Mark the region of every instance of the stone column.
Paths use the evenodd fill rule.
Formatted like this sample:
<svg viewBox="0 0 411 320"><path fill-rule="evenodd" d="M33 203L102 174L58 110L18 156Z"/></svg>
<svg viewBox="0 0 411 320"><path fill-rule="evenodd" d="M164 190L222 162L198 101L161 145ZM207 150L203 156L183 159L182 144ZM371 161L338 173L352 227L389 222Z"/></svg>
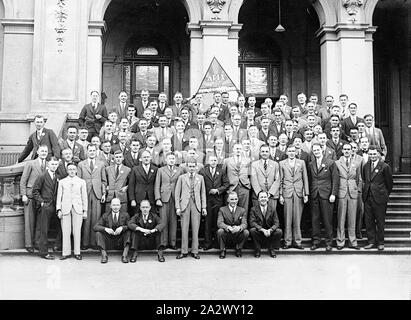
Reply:
<svg viewBox="0 0 411 320"><path fill-rule="evenodd" d="M102 86L102 37L103 33L106 29L105 22L103 21L89 21L88 29L87 48L87 80L86 101L88 101L90 92L93 90L97 90L101 94Z"/></svg>

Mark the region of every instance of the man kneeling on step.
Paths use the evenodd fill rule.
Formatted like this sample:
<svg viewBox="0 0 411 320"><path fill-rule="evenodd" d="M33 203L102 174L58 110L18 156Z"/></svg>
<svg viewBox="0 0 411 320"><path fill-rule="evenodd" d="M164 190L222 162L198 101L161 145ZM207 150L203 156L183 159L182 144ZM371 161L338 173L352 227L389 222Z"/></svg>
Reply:
<svg viewBox="0 0 411 320"><path fill-rule="evenodd" d="M138 254L138 250L158 250L158 261L163 262L165 261L163 253L164 248L161 244L161 232L165 226L158 215L152 212L150 202L147 200L142 200L140 204L140 212L133 216L129 221L128 226L131 232L131 248L133 251L130 262L136 262Z"/></svg>
<svg viewBox="0 0 411 320"><path fill-rule="evenodd" d="M102 256L101 263L108 263L108 257L106 249L122 249L123 251L121 262L128 263L128 254L130 242L130 232L127 225L130 219L130 218L127 212L120 212L121 204L120 199L116 198L113 198L110 205L111 210L100 217L97 223L93 228L96 233L97 246L99 247Z"/></svg>

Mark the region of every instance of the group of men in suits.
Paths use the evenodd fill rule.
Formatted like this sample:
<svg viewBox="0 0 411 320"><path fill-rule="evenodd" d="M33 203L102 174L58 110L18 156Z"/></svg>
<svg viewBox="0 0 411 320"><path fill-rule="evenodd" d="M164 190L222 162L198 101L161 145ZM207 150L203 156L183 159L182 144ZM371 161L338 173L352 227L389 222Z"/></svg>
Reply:
<svg viewBox="0 0 411 320"><path fill-rule="evenodd" d="M136 261L139 248L157 248L159 261L164 261L163 248L177 249L177 225L181 221L181 248L178 259L188 256L188 234L190 227L192 232L191 255L199 260L199 231L202 218L205 224L203 249L207 250L218 245L221 258L225 258L227 244L234 243L237 256L241 256L241 250L249 234L253 238L256 258L260 256L262 242L267 242L270 255L274 257L284 234L284 250L293 247L303 250L301 223L308 211L311 222L312 251L320 246L322 224L325 230L326 251L332 250L333 232L333 212L337 211L337 250L345 246L345 226L347 222L349 247L358 249L357 238L361 236L362 220L364 213L370 247L383 248L384 205L393 185L390 168L384 161L386 146L380 130L374 127L371 114L362 119L357 116L357 104L344 102L345 117L340 113L341 107L328 103L323 107L318 104L318 98L314 93L308 102L304 94L298 94L299 105L288 107L288 97L284 94L272 107L269 98L257 109L255 97L239 98L237 103L230 103L227 92L214 94L214 104L205 107L199 94L191 102L184 99L178 91L174 96L174 105L168 105L166 95L162 92L156 100L151 100L147 90L142 90L141 101L134 105L128 103L127 92L120 92L118 105L108 110L98 102L99 92L91 91L91 103L84 106L79 117L80 128L68 126L64 140L57 141L54 133L44 128L44 118L36 117L36 128L19 160L23 160L33 150L32 161L25 166L21 184L26 220L26 248L32 252L36 241L36 216L42 226L37 232L42 240L41 252L44 257L44 224L53 209L61 221L61 237L63 241L63 260L72 254L67 240L73 232L75 258L81 259L80 251L90 247L101 250L103 263L108 261L106 247L115 245L123 248L122 262ZM31 190L40 175L54 198L53 206L41 210L41 189ZM61 181L54 187L46 174ZM61 158L54 170L54 162L45 160ZM366 148L359 148L357 143L362 140Z"/></svg>

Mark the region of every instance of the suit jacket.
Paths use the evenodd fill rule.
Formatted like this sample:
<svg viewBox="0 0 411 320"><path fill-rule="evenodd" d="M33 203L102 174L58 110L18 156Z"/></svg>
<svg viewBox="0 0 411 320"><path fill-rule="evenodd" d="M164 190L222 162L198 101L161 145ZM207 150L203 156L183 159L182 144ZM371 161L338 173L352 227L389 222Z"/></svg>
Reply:
<svg viewBox="0 0 411 320"><path fill-rule="evenodd" d="M60 149L57 137L53 130L49 129L43 128L42 133L40 140L37 139L37 132L35 132L30 135L26 146L20 155L18 159L19 163L25 160L31 151L32 153L31 160L38 158L37 151L40 145L47 145L48 149L48 154L47 158L48 160L51 156L55 156L56 158L60 158Z"/></svg>
<svg viewBox="0 0 411 320"><path fill-rule="evenodd" d="M268 204L267 205L267 209L265 217L264 216L262 212L259 204L257 205L252 207L249 214L249 224L250 228L256 228L259 232L262 228L266 229L270 229L274 231L275 230L279 228L279 221L277 213L275 209L273 208Z"/></svg>
<svg viewBox="0 0 411 320"><path fill-rule="evenodd" d="M190 172L182 175L181 174L178 178L175 190L175 202L176 210L180 209L182 212L186 209L189 203L190 195L190 177L189 179ZM194 202L196 206L197 210L201 212L202 209L206 209L207 206L206 201L206 192L204 180L203 176L199 175L200 174L195 174L194 189Z"/></svg>
<svg viewBox="0 0 411 320"><path fill-rule="evenodd" d="M132 168L130 175L129 182L128 192L129 202L134 200L138 203L145 199L149 199L150 203L155 203L154 189L155 181L157 173L158 168L154 165L150 164L148 175L145 171L142 165L137 166Z"/></svg>
<svg viewBox="0 0 411 320"><path fill-rule="evenodd" d="M136 117L138 118L142 118L143 116L144 110L149 107L150 101L151 100L148 100L146 105L144 106L142 102L142 100L141 98L134 102L134 103L136 110Z"/></svg>
<svg viewBox="0 0 411 320"><path fill-rule="evenodd" d="M385 163L381 160L379 160L375 170L371 171L371 159L363 166L362 172L363 190L362 195L364 203L368 197L373 196L376 203L380 204L384 204L388 202L389 198L389 194L391 193L393 185L393 180L391 167Z"/></svg>
<svg viewBox="0 0 411 320"><path fill-rule="evenodd" d="M278 137L279 137L279 135L286 132L285 125L285 123L281 121L280 130L278 130L277 125L275 122L272 122L270 125L269 129L270 129L272 133Z"/></svg>
<svg viewBox="0 0 411 320"><path fill-rule="evenodd" d="M22 175L20 181L20 191L21 195L25 195L29 198L33 198L33 186L36 180L40 175L44 173L41 168L41 165L38 159L34 159L36 160L31 160L24 163L24 167Z"/></svg>
<svg viewBox="0 0 411 320"><path fill-rule="evenodd" d="M337 160L336 154L334 150L326 146L325 151L324 149L323 154L324 158L335 161L336 160ZM310 161L311 161L315 160L315 157L312 151L311 150L310 157Z"/></svg>
<svg viewBox="0 0 411 320"><path fill-rule="evenodd" d="M310 162L308 173L310 184L310 197L315 198L319 197L322 199L328 199L332 195L337 196L338 192L339 178L338 174L338 170L333 161L323 157L320 169L318 171L317 166L316 159Z"/></svg>
<svg viewBox="0 0 411 320"><path fill-rule="evenodd" d="M86 182L82 179L77 176L72 177L74 178L68 177L64 178L59 181L57 194L56 207L56 211L61 210L62 215L68 215L71 213L71 209L74 208L76 214L83 215L86 219L87 215L88 203Z"/></svg>
<svg viewBox="0 0 411 320"><path fill-rule="evenodd" d="M105 228L110 228L114 230L115 230L119 227L123 228L121 235L126 231L128 230L128 225L130 218L127 212L122 212L120 211L118 215L118 222L116 223L114 222L113 215L112 211L110 209L110 212L102 214L95 225L94 224L93 230L96 232L104 232L105 234Z"/></svg>
<svg viewBox="0 0 411 320"><path fill-rule="evenodd" d="M110 139L106 139L106 134L104 133L99 135L101 141L105 140L109 140L112 146L119 143L118 134L113 133L112 132L111 137Z"/></svg>
<svg viewBox="0 0 411 320"><path fill-rule="evenodd" d="M233 216L228 205L223 207L221 207L218 213L217 223L217 227L226 231L227 233L228 229L227 230L228 226L240 226L243 230L247 228L247 211L243 208L238 206L237 205Z"/></svg>
<svg viewBox="0 0 411 320"><path fill-rule="evenodd" d="M127 102L122 110L120 103L117 105L112 107L112 111L116 112L116 113L118 117L118 124L122 118L128 118L128 108L129 104Z"/></svg>
<svg viewBox="0 0 411 320"><path fill-rule="evenodd" d="M105 168L106 177L107 181L107 190L106 203L110 203L113 198L119 198L121 203L127 203L127 191L121 191L122 187L128 186L129 177L131 170L130 168L124 165L121 166L118 177L116 177L116 165L112 165Z"/></svg>
<svg viewBox="0 0 411 320"><path fill-rule="evenodd" d="M69 175L68 174L66 166L66 161L63 159L62 158L56 171L56 173L57 175L60 180L65 178ZM69 163L74 163L72 162L71 162Z"/></svg>
<svg viewBox="0 0 411 320"><path fill-rule="evenodd" d="M105 167L104 163L100 161L95 159L93 171L92 172L90 167L88 159L81 161L78 165L78 177L83 179L86 181L87 191L88 196L90 196L90 192L94 191L97 198L101 199L102 195L105 194L107 184L105 171Z"/></svg>
<svg viewBox="0 0 411 320"><path fill-rule="evenodd" d="M267 136L260 128L259 133L258 139L262 141L266 144L268 143L268 139L271 134L273 133L269 128Z"/></svg>
<svg viewBox="0 0 411 320"><path fill-rule="evenodd" d="M208 201L213 200L220 200L222 203L222 195L226 192L229 187L229 182L228 178L226 174L223 170L222 165L217 165L214 176L211 175L210 166L208 163L207 165L199 171L199 174L203 176L205 183L207 198ZM213 195L209 194L211 189L218 189L218 194Z"/></svg>
<svg viewBox="0 0 411 320"><path fill-rule="evenodd" d="M254 139L250 138L251 146L250 144L251 152L251 158L258 160L259 159L260 147L265 144L265 142L258 139Z"/></svg>
<svg viewBox="0 0 411 320"><path fill-rule="evenodd" d="M167 138L172 139L173 135L173 131L171 128L167 127L165 129L165 135L163 132L163 128L159 127L155 127L154 129L153 127L153 133L156 137L158 142L160 142L165 138Z"/></svg>
<svg viewBox="0 0 411 320"><path fill-rule="evenodd" d="M61 151L67 148L70 148L72 151L73 155L73 159L72 159L75 164L77 164L81 161L86 159L85 154L83 146L76 142L74 142L74 146L73 149L71 149L67 141L68 140L61 140L59 144Z"/></svg>
<svg viewBox="0 0 411 320"><path fill-rule="evenodd" d="M285 159L286 158L286 154L285 153L278 149L278 147L277 146L274 156L271 154L271 147L270 150L270 156L269 158L274 161L279 162Z"/></svg>
<svg viewBox="0 0 411 320"><path fill-rule="evenodd" d="M251 163L249 159L241 158L239 167L237 167L234 157L231 157L224 160L223 166L223 170L227 173L228 178L230 182L229 192L233 191L239 184L248 189L251 189L251 184L249 178L250 173L251 169Z"/></svg>
<svg viewBox="0 0 411 320"><path fill-rule="evenodd" d="M364 121L364 119L357 116L355 116L356 120L356 121L355 125L352 121L350 116L349 116L345 118L344 118L341 123L341 126L346 138L350 137L350 129L355 128L358 123L359 122Z"/></svg>
<svg viewBox="0 0 411 320"><path fill-rule="evenodd" d="M352 159L348 168L344 159L342 156L339 160L335 161L335 165L336 165L338 169L339 179L339 185L338 198L343 199L348 195L350 198L357 199L358 195L358 192L361 188L361 167L357 165Z"/></svg>
<svg viewBox="0 0 411 320"><path fill-rule="evenodd" d="M257 197L260 191L266 191L276 199L278 199L279 195L280 179L279 167L278 163L270 159L267 160L267 171L264 170L264 160L260 159L261 160L254 161L251 165L251 183L255 196Z"/></svg>
<svg viewBox="0 0 411 320"><path fill-rule="evenodd" d="M160 232L164 229L165 225L164 223L158 215L152 212L149 212L148 217L146 223L144 223L143 214L139 212L136 214L129 220L128 225L129 230L134 231L136 231L137 227L143 228L149 230L156 229Z"/></svg>
<svg viewBox="0 0 411 320"><path fill-rule="evenodd" d="M89 130L92 129L96 132L99 133L101 128L106 120L107 120L108 116L107 110L105 106L98 103L96 109L93 108L91 103L89 103L84 106L80 113L79 118L79 125L87 127ZM94 116L98 114L102 116L99 120Z"/></svg>
<svg viewBox="0 0 411 320"><path fill-rule="evenodd" d="M140 152L138 152L137 159L134 159L132 155L131 150L130 150L124 154L124 159L123 164L131 169L136 166L140 165L141 164L139 159L140 157Z"/></svg>
<svg viewBox="0 0 411 320"><path fill-rule="evenodd" d="M244 128L239 127L237 131L233 130L233 136L237 141L241 141L245 139L248 139L248 133L247 129L242 129Z"/></svg>
<svg viewBox="0 0 411 320"><path fill-rule="evenodd" d="M177 133L175 133L172 138L172 142L173 150L176 151L182 151L188 146L189 142L189 138L187 134L184 134L182 140L179 139Z"/></svg>
<svg viewBox="0 0 411 320"><path fill-rule="evenodd" d="M343 154L342 152L343 146L344 144L348 143L347 141L340 139L339 140L337 144L336 145L332 139L331 139L326 142L326 146L331 149L334 150L336 157L336 159L335 160L340 158Z"/></svg>
<svg viewBox="0 0 411 320"><path fill-rule="evenodd" d="M113 154L110 153L108 157L108 159L105 155L103 151L100 151L99 155L95 158L98 160L102 162L103 162L104 166L106 167L111 165L114 164Z"/></svg>
<svg viewBox="0 0 411 320"><path fill-rule="evenodd" d="M182 168L175 166L171 172L170 167L166 165L158 169L154 187L155 199L160 200L164 203L168 203L171 197L173 200L175 197L175 189L179 176L183 174L184 172Z"/></svg>
<svg viewBox="0 0 411 320"><path fill-rule="evenodd" d="M131 149L130 148L128 144L129 143L126 143L123 150L121 149L120 144L118 144L112 145L111 149L111 153L113 154L118 150L122 151L123 154L130 152Z"/></svg>
<svg viewBox="0 0 411 320"><path fill-rule="evenodd" d="M301 149L299 155L296 154L296 158L304 161L306 166L306 168L307 168L311 159L310 158L310 154ZM287 156L286 156L287 158L289 157Z"/></svg>
<svg viewBox="0 0 411 320"><path fill-rule="evenodd" d="M367 136L371 145L375 145L380 147L384 156L388 155L387 154L387 146L386 146L384 137L382 132L381 129L373 127L372 126L370 134L367 133Z"/></svg>
<svg viewBox="0 0 411 320"><path fill-rule="evenodd" d="M44 206L48 206L52 205L55 206L56 202L57 191L58 183L58 178L56 174L54 174L54 179L50 179L52 178L46 169L46 172L37 177L34 183L32 191L34 200L35 199L37 208L41 208L41 203L44 202Z"/></svg>
<svg viewBox="0 0 411 320"><path fill-rule="evenodd" d="M294 169L292 169L287 158L279 163L280 167L280 194L285 198L291 198L294 193L301 198L306 195L309 195L309 183L307 170L305 162L303 160L295 159L295 164Z"/></svg>

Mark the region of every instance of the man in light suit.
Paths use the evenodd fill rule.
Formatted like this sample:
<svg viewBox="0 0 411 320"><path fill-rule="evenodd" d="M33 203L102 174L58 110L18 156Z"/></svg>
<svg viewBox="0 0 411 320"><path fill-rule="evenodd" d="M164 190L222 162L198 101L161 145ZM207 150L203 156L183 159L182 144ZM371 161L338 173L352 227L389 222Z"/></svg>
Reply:
<svg viewBox="0 0 411 320"><path fill-rule="evenodd" d="M161 234L161 243L165 248L169 245L171 249L176 250L177 220L177 216L175 210L175 187L179 176L184 173L182 169L176 165L176 155L172 152L170 152L165 155L166 161L166 165L158 169L155 181L154 189L156 204L160 209L160 216L164 227Z"/></svg>
<svg viewBox="0 0 411 320"><path fill-rule="evenodd" d="M250 195L251 185L249 177L251 169L251 164L250 160L242 157L243 148L241 144L235 144L233 147L233 156L224 160L223 167L223 171L225 171L230 182L228 192L235 191L238 198L238 204L239 206L248 210L249 206L249 199Z"/></svg>
<svg viewBox="0 0 411 320"><path fill-rule="evenodd" d="M123 164L124 157L122 152L118 149L114 154L114 165L109 166L105 168L105 171L107 183L106 206L106 212L110 212L110 208L109 204L113 198L117 198L120 200L121 206L120 210L127 212L127 193L130 171L131 173L131 169Z"/></svg>
<svg viewBox="0 0 411 320"><path fill-rule="evenodd" d="M339 176L338 205L337 209L338 215L337 240L337 249L339 250L343 249L345 242L345 222L347 219L347 226L349 242L349 247L358 250L359 248L357 244L356 233L356 218L357 208L358 190L361 189L361 167L352 160L351 153L352 148L351 144L346 143L343 147L343 155L335 163L337 167Z"/></svg>
<svg viewBox="0 0 411 320"><path fill-rule="evenodd" d="M368 241L368 245L363 248L367 249L371 249L377 246L380 251L384 250L384 236L385 218L388 200L393 186L393 180L391 167L387 164L383 162L382 157L383 151L377 146L370 146L368 154L369 156L369 160L363 167L362 171L363 189L362 196L364 204L365 217Z"/></svg>
<svg viewBox="0 0 411 320"><path fill-rule="evenodd" d="M364 120L366 127L365 126L365 131L369 140L370 144L371 145L375 145L379 147L382 151L382 160L384 161L387 154L387 148L383 134L381 130L381 129L375 127L374 124L374 118L372 115L368 114L364 116Z"/></svg>
<svg viewBox="0 0 411 320"><path fill-rule="evenodd" d="M44 128L45 122L44 117L40 115L36 115L34 119L34 123L37 131L33 133L29 136L28 141L26 146L20 155L18 159L18 163L23 162L32 151L32 160L38 156L37 150L41 145L45 145L48 147L48 151L47 160L52 156L59 158L60 156L60 149L56 135L53 130Z"/></svg>
<svg viewBox="0 0 411 320"><path fill-rule="evenodd" d="M88 158L78 164L78 177L86 181L88 203L87 208L88 210L87 217L82 226L82 250L92 247L96 248L96 236L94 231L93 233L93 227L97 222L101 215L101 206L105 201L105 195L107 183L105 171L105 166L103 162L96 160L96 146L90 144L87 149Z"/></svg>
<svg viewBox="0 0 411 320"><path fill-rule="evenodd" d="M177 181L175 192L175 198L176 214L181 217L182 242L181 247L181 253L175 258L180 259L187 257L188 253L188 235L191 220L192 237L191 254L195 259L199 259L198 249L199 245L198 236L201 218L201 214L206 217L207 213L206 190L203 176L196 174L197 166L196 160L191 158L187 161L188 172L180 176Z"/></svg>
<svg viewBox="0 0 411 320"><path fill-rule="evenodd" d="M280 192L280 203L284 205L285 233L284 238L285 242L283 249L291 248L293 238L297 249L303 250L302 243L301 227L300 227L304 204L308 202L309 186L308 176L305 162L296 158L296 149L294 145L287 146L287 154L288 158L280 162L280 179L281 183Z"/></svg>
<svg viewBox="0 0 411 320"><path fill-rule="evenodd" d="M220 208L218 213L217 226L218 227L217 234L217 238L220 248L220 259L224 259L226 256L226 246L231 242L235 246L237 258L242 256L242 248L249 235L249 231L247 229L247 210L239 206L238 207L239 199L236 192L230 191L227 199L228 205Z"/></svg>
<svg viewBox="0 0 411 320"><path fill-rule="evenodd" d="M87 218L87 209L88 203L86 182L77 176L77 167L73 162L67 165L68 176L59 181L56 204L57 215L61 221L62 237L62 256L59 260L65 260L71 256L71 234L73 234L74 244L74 257L78 260L82 260L80 249L81 239L81 228L83 220Z"/></svg>
<svg viewBox="0 0 411 320"><path fill-rule="evenodd" d="M279 195L280 179L279 167L278 163L273 160L269 159L270 154L269 145L262 145L260 148L260 159L252 162L251 167L251 176L250 178L253 191L252 194L252 198L253 206L257 206L259 202L258 198L258 194L262 191L266 191L269 197L268 203L275 211L277 207L277 203Z"/></svg>
<svg viewBox="0 0 411 320"><path fill-rule="evenodd" d="M46 171L47 164L46 159L48 155L48 147L45 145L41 145L37 150L38 159L25 162L23 173L20 180L20 192L22 196L22 201L24 205L25 240L25 247L28 252L33 253L35 243L38 237L38 232L36 232L36 208L33 196L33 185L37 178Z"/></svg>
<svg viewBox="0 0 411 320"><path fill-rule="evenodd" d="M310 250L315 250L319 248L321 237L320 218L321 216L325 228L326 236L326 251L328 252L332 250L332 224L333 208L337 193L338 193L338 182L339 184L338 170L333 161L324 157L321 147L317 142L312 147L315 158L309 165L308 173L310 184L310 200L312 219L312 237L313 243Z"/></svg>
<svg viewBox="0 0 411 320"><path fill-rule="evenodd" d="M163 139L167 138L171 139L173 135L173 131L172 128L168 127L167 124L167 120L166 116L160 114L158 122L159 126L153 128L153 133L155 136L158 142L161 143Z"/></svg>
<svg viewBox="0 0 411 320"><path fill-rule="evenodd" d="M76 142L77 133L78 131L76 126L72 125L70 125L67 129L66 134L67 138L64 140L60 141L59 146L60 146L60 150L63 150L67 148L71 149L73 154L73 159L72 159L75 164L77 164L81 161L85 160L85 156L84 149L80 144Z"/></svg>
<svg viewBox="0 0 411 320"><path fill-rule="evenodd" d="M265 191L260 191L258 195L258 203L251 208L249 216L250 234L254 243L255 253L255 257L259 258L261 254L261 248L264 243L268 243L268 250L271 257L276 259L276 250L279 250L282 231L279 227L279 222L276 210L269 204L269 194Z"/></svg>
<svg viewBox="0 0 411 320"><path fill-rule="evenodd" d="M85 126L89 131L87 140L90 141L92 137L96 135L98 136L101 128L104 123L108 118L108 114L105 106L98 103L99 93L96 91L92 91L90 95L91 95L91 103L85 105L82 109L79 116L79 122L80 126Z"/></svg>

